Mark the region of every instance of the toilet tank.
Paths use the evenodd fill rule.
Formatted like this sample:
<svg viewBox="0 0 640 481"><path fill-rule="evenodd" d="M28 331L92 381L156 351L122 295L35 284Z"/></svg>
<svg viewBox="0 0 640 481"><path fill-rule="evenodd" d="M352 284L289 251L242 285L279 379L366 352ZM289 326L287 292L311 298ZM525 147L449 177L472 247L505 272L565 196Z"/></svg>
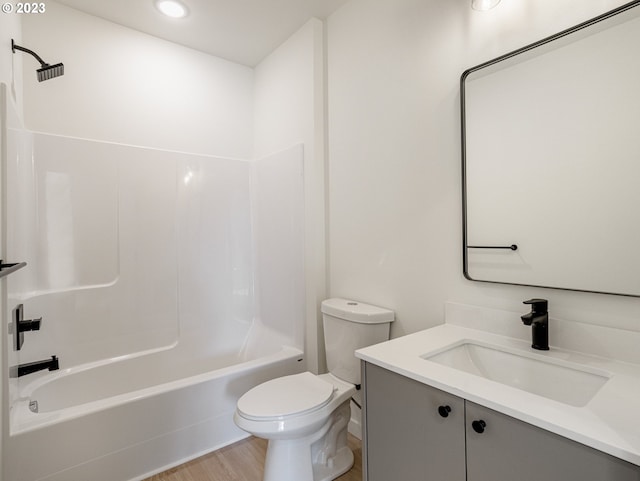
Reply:
<svg viewBox="0 0 640 481"><path fill-rule="evenodd" d="M323 301L321 305L323 316L324 333L327 364L330 373L342 380L357 385L361 383L360 361L355 356L355 351L361 348L385 341L389 339L390 323L394 321L394 311L346 299L335 298Z"/></svg>

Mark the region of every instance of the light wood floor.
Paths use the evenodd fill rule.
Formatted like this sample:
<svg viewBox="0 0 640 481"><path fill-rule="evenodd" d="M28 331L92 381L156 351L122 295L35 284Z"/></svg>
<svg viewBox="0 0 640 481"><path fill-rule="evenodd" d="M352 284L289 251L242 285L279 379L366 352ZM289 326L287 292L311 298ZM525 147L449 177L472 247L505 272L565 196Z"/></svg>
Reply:
<svg viewBox="0 0 640 481"><path fill-rule="evenodd" d="M262 481L263 467L267 444L266 440L251 437L241 441L149 478L144 481ZM361 441L349 434L348 444L354 453L355 460L353 469L336 479L340 481L362 481L361 456Z"/></svg>

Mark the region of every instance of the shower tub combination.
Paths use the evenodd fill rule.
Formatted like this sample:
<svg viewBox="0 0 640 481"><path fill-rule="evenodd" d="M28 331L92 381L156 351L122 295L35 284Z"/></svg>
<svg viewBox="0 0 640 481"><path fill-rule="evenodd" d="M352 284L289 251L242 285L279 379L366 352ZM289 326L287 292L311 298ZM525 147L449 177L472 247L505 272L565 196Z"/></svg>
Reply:
<svg viewBox="0 0 640 481"><path fill-rule="evenodd" d="M247 436L232 423L237 399L249 389L271 378L304 371L304 264L302 146L297 146L264 159L251 162L119 145L29 132L19 128L6 97L6 88L0 88L10 128L0 138L6 139L8 256L28 262L27 267L10 276L6 305L9 311L24 303L25 317L43 317L40 331L27 333L21 350L15 351L13 335L3 334L9 366L59 356L60 370L43 371L11 379L3 376L8 400L3 407L9 426L2 468L10 481L137 481Z"/></svg>
<svg viewBox="0 0 640 481"><path fill-rule="evenodd" d="M247 436L235 426L232 419L237 399L245 392L260 383L278 376L302 372L302 351L288 347L274 347L274 353L252 359L250 354L230 365L230 359L218 367L211 365L205 367L208 371L184 377L184 373L163 368L177 363L170 349L121 360L49 374L26 385L21 393L24 397L14 405L12 433L8 458L11 471L7 474L10 480L94 481L140 480L190 459ZM37 413L33 412L33 401L37 401ZM204 366L192 366L195 372Z"/></svg>

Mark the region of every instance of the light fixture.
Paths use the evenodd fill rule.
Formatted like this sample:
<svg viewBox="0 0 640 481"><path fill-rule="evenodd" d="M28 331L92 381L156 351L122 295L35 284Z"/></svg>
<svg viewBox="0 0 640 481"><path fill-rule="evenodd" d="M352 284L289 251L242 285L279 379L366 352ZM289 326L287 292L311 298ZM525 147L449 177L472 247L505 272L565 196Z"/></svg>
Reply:
<svg viewBox="0 0 640 481"><path fill-rule="evenodd" d="M176 0L156 0L155 3L156 8L165 15L174 18L183 18L188 14L188 10L186 6L182 3Z"/></svg>
<svg viewBox="0 0 640 481"><path fill-rule="evenodd" d="M499 3L500 3L500 0L472 0L472 7L474 10L485 11L489 10L493 8Z"/></svg>

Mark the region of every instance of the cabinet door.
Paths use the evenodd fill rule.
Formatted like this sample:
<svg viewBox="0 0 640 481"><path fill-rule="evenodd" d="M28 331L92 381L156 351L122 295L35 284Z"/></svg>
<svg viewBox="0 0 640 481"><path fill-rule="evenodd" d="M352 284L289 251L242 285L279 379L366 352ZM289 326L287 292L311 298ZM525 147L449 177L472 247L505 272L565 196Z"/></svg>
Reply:
<svg viewBox="0 0 640 481"><path fill-rule="evenodd" d="M365 390L363 415L364 425L363 433L364 441L363 458L365 481L465 481L464 403L461 399L369 363L364 363L363 380Z"/></svg>
<svg viewBox="0 0 640 481"><path fill-rule="evenodd" d="M468 481L640 481L640 468L624 461L570 440L489 409L466 401L467 464ZM484 432L478 433L471 424L475 421L485 422ZM481 429L481 425L476 424L476 428Z"/></svg>

